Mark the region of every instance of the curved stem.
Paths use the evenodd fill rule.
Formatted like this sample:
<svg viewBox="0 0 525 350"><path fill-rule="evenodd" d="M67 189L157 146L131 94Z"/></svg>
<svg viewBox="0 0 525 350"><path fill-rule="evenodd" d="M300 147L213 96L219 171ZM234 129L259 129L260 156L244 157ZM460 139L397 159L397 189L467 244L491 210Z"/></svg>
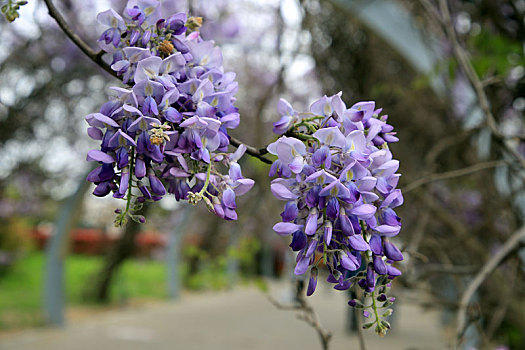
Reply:
<svg viewBox="0 0 525 350"><path fill-rule="evenodd" d="M513 233L500 249L488 260L470 283L467 288L463 293L460 300L458 314L457 312L456 331L457 341L460 342L464 332L468 326L467 317L467 309L470 303L471 298L473 297L475 293L492 271L494 271L504 259L506 257L518 247L525 238L525 226Z"/></svg>
<svg viewBox="0 0 525 350"><path fill-rule="evenodd" d="M129 209L132 197L132 181L133 177L134 161L134 149L135 148L131 147L131 153L129 161L129 166L128 164L130 174L129 175L128 191L126 207L125 213L127 214L129 211Z"/></svg>
<svg viewBox="0 0 525 350"><path fill-rule="evenodd" d="M82 39L81 39L67 23L63 16L59 12L52 2L51 0L43 0L46 5L50 16L55 19L55 20L64 33L72 40L75 45L81 49L83 53L87 56L100 67L113 76L119 79L117 72L113 71L109 65L105 63L102 59L103 51L96 52Z"/></svg>
<svg viewBox="0 0 525 350"><path fill-rule="evenodd" d="M203 187L199 193L202 197L205 194L210 181L210 177L212 165L211 160L210 162L208 165L208 166L205 183L204 183Z"/></svg>
<svg viewBox="0 0 525 350"><path fill-rule="evenodd" d="M268 164L272 164L273 162L262 155L264 155L268 153L268 151L264 148L260 148L258 149L252 146L250 146L243 142L233 137L230 137L230 144L235 147L238 148L243 143L246 147L246 153L255 158L258 159L264 163Z"/></svg>

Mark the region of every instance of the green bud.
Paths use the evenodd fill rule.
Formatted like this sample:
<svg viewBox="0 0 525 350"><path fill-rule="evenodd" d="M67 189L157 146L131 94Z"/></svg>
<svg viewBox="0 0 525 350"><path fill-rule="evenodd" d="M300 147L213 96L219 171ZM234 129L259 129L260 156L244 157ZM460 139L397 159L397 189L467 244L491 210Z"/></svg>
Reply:
<svg viewBox="0 0 525 350"><path fill-rule="evenodd" d="M385 311L382 315L382 317L388 317L393 314L393 310L391 309L389 309Z"/></svg>
<svg viewBox="0 0 525 350"><path fill-rule="evenodd" d="M387 300L382 306L384 308L388 307L394 304L392 302Z"/></svg>
<svg viewBox="0 0 525 350"><path fill-rule="evenodd" d="M121 227L127 223L127 219L123 214L119 214L115 219L114 224L115 227Z"/></svg>
<svg viewBox="0 0 525 350"><path fill-rule="evenodd" d="M18 12L14 11L7 11L6 15L5 13L6 19L10 22L12 22L18 18L19 16Z"/></svg>
<svg viewBox="0 0 525 350"><path fill-rule="evenodd" d="M376 328L375 329L376 334L382 337L387 334L388 329L382 323L378 323Z"/></svg>
<svg viewBox="0 0 525 350"><path fill-rule="evenodd" d="M363 329L368 329L372 327L375 323L376 322L369 322L371 323L367 323L363 325Z"/></svg>
<svg viewBox="0 0 525 350"><path fill-rule="evenodd" d="M190 33L191 32L198 30L202 25L202 17L193 17L193 16L188 18L186 23L185 24L185 25L188 29Z"/></svg>
<svg viewBox="0 0 525 350"><path fill-rule="evenodd" d="M129 214L129 217L134 221L138 223L144 223L145 221L145 220L144 216L140 215L137 215Z"/></svg>

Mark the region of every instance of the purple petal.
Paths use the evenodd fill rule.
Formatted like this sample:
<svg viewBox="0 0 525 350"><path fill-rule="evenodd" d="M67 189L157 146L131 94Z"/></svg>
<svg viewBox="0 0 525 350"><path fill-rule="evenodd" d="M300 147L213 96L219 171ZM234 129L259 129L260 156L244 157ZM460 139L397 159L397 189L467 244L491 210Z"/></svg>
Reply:
<svg viewBox="0 0 525 350"><path fill-rule="evenodd" d="M235 192L230 188L229 188L223 192L222 199L225 206L231 209L235 209L237 207L235 201Z"/></svg>
<svg viewBox="0 0 525 350"><path fill-rule="evenodd" d="M373 229L376 231L382 236L388 237L392 237L398 234L401 228L400 226L380 225Z"/></svg>
<svg viewBox="0 0 525 350"><path fill-rule="evenodd" d="M370 249L369 245L366 242L361 235L352 235L348 237L350 246L357 251L366 251Z"/></svg>
<svg viewBox="0 0 525 350"><path fill-rule="evenodd" d="M306 294L307 296L311 296L314 292L316 288L317 282L318 271L317 268L313 267L311 270L311 274L310 276Z"/></svg>
<svg viewBox="0 0 525 350"><path fill-rule="evenodd" d="M360 218L361 219L367 219L371 217L375 214L376 210L376 206L369 204L364 204L357 207L352 208L349 212L350 212L350 214L354 215Z"/></svg>
<svg viewBox="0 0 525 350"><path fill-rule="evenodd" d="M308 246L308 248L305 254L306 257L310 257L315 251L317 247L318 241L316 240L311 240Z"/></svg>
<svg viewBox="0 0 525 350"><path fill-rule="evenodd" d="M107 163L109 164L115 162L114 158L111 156L99 150L90 150L87 155L87 161L99 161L103 163Z"/></svg>
<svg viewBox="0 0 525 350"><path fill-rule="evenodd" d="M293 233L301 229L303 225L298 225L293 223L287 222L279 222L273 226L273 229L277 234L282 235L288 235Z"/></svg>
<svg viewBox="0 0 525 350"><path fill-rule="evenodd" d="M152 174L148 176L148 177L152 191L156 194L160 195L164 195L167 193L166 192L165 188L160 179L159 179L154 175Z"/></svg>
<svg viewBox="0 0 525 350"><path fill-rule="evenodd" d="M294 231L291 244L289 245L292 249L294 251L299 251L305 247L307 242L307 238L305 234L301 231L299 230L295 232Z"/></svg>
<svg viewBox="0 0 525 350"><path fill-rule="evenodd" d="M235 186L233 189L236 195L240 196L248 192L254 185L254 180L245 178L235 181Z"/></svg>
<svg viewBox="0 0 525 350"><path fill-rule="evenodd" d="M102 140L103 136L103 132L98 128L94 127L89 127L87 131L89 137L90 137L95 140Z"/></svg>
<svg viewBox="0 0 525 350"><path fill-rule="evenodd" d="M401 271L394 267L390 265L387 265L387 271L388 275L394 277L398 276L402 274Z"/></svg>
<svg viewBox="0 0 525 350"><path fill-rule="evenodd" d="M353 256L351 255L354 259L353 259L349 256L345 254L343 254L342 256L341 254L340 260L341 266L347 270L352 271L353 271L357 270L359 266L358 266L357 262Z"/></svg>
<svg viewBox="0 0 525 350"><path fill-rule="evenodd" d="M298 196L294 194L284 185L280 183L272 183L271 186L271 191L273 194L277 199L289 201L290 200L294 200L298 198Z"/></svg>
<svg viewBox="0 0 525 350"><path fill-rule="evenodd" d="M381 255L382 253L382 242L381 237L375 234L373 234L370 240L370 242L369 244L372 252L377 255Z"/></svg>
<svg viewBox="0 0 525 350"><path fill-rule="evenodd" d="M306 257L302 257L297 263L295 269L294 268L294 273L297 275L301 275L305 273L307 271L309 264L310 258Z"/></svg>
<svg viewBox="0 0 525 350"><path fill-rule="evenodd" d="M387 240L385 240L384 244L384 248L385 254L388 258L394 261L400 261L404 259L403 255L400 251L394 244Z"/></svg>
<svg viewBox="0 0 525 350"><path fill-rule="evenodd" d="M332 226L331 222L329 222L325 224L324 231L324 242L328 245L330 245L331 240L332 236Z"/></svg>
<svg viewBox="0 0 525 350"><path fill-rule="evenodd" d="M313 209L313 211L308 217L307 222L306 220L305 233L308 235L312 235L316 233L317 229L318 214L316 209Z"/></svg>
<svg viewBox="0 0 525 350"><path fill-rule="evenodd" d="M283 212L282 211L281 216L284 222L290 222L296 219L298 214L298 209L297 205L295 201L290 201L285 204L285 206Z"/></svg>
<svg viewBox="0 0 525 350"><path fill-rule="evenodd" d="M383 259L379 256L375 255L373 258L373 264L375 271L379 274L383 275L387 274L387 268L386 264Z"/></svg>
<svg viewBox="0 0 525 350"><path fill-rule="evenodd" d="M369 264L367 267L366 276L366 280L367 286L373 288L375 285L376 281L376 277L372 264Z"/></svg>
<svg viewBox="0 0 525 350"><path fill-rule="evenodd" d="M135 176L138 178L143 178L146 174L146 168L145 163L141 158L137 158L136 160L135 169Z"/></svg>

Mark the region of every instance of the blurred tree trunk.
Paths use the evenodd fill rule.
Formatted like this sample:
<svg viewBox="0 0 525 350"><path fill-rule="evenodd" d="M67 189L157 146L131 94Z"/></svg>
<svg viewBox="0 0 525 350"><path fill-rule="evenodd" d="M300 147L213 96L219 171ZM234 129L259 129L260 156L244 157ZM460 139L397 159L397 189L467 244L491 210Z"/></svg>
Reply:
<svg viewBox="0 0 525 350"><path fill-rule="evenodd" d="M141 229L141 224L130 219L127 224L123 235L109 251L106 257L104 264L98 273L94 277L95 282L89 289L87 292L87 298L100 303L108 303L110 300L110 292L113 281L123 263L135 253L136 248L136 244L135 240ZM145 204L143 209L136 214L145 215L149 207Z"/></svg>

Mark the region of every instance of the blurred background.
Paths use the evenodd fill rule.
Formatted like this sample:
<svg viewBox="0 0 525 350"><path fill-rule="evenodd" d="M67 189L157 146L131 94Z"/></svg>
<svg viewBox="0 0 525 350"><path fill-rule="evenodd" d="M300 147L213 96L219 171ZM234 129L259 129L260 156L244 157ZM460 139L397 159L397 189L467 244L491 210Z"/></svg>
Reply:
<svg viewBox="0 0 525 350"><path fill-rule="evenodd" d="M400 306L391 332L378 347L436 349L446 347L455 335L455 321L461 298L477 274L523 224L525 217L524 170L515 158L525 155L523 112L525 108L525 0L449 0L450 24L437 1L280 0L194 1L173 0L179 10L203 17L202 37L215 40L222 48L225 69L236 72L239 85L237 100L242 122L231 134L252 146L263 147L274 140L271 123L277 120L277 99L284 97L298 110L306 110L314 99L342 91L347 107L360 100L376 100L398 133L400 142L392 146L393 155L400 160L405 203L399 211L404 226L397 240L406 258L394 287ZM208 213L203 206L190 209L169 197L149 208L146 224L113 228L114 209L124 205L113 198L95 198L85 178L90 166L84 159L88 150L97 146L87 137L85 115L96 111L107 98L108 88L120 83L88 59L58 28L42 1L31 1L20 9L20 18L12 23L0 19L0 348L24 349L27 330L54 325L69 325L121 310L152 307L195 315L198 310L214 310L214 305L227 305L233 292L240 303L263 305L260 310L277 317L257 327L288 324L291 334L276 328L283 340L271 346L282 348L288 343L299 320L286 316L251 289L269 290L284 301L293 301L292 259L287 239L274 234L270 227L278 220L282 205L269 192L268 166L246 155L242 160L244 176L257 180L254 189L239 200L239 222L225 222ZM525 349L525 243L518 241L474 292L466 310L467 325L462 347ZM101 31L95 14L110 7L120 12L126 1L65 0L54 2L75 31L94 48ZM343 348L358 347L354 326L344 293L319 290L314 301L320 308L321 321L334 328L334 344ZM153 336L130 326L121 335L139 349ZM457 54L457 44L463 48L479 82L477 87ZM295 331L310 336L307 348L320 348L313 330L304 325ZM201 348L212 347L234 349L236 345L217 343L200 334ZM491 130L479 92L480 85L496 124ZM270 329L254 340L273 337ZM181 318L164 316L167 325ZM220 331L238 338L233 329ZM158 305L177 298L176 304ZM410 342L420 336L419 345Z"/></svg>

